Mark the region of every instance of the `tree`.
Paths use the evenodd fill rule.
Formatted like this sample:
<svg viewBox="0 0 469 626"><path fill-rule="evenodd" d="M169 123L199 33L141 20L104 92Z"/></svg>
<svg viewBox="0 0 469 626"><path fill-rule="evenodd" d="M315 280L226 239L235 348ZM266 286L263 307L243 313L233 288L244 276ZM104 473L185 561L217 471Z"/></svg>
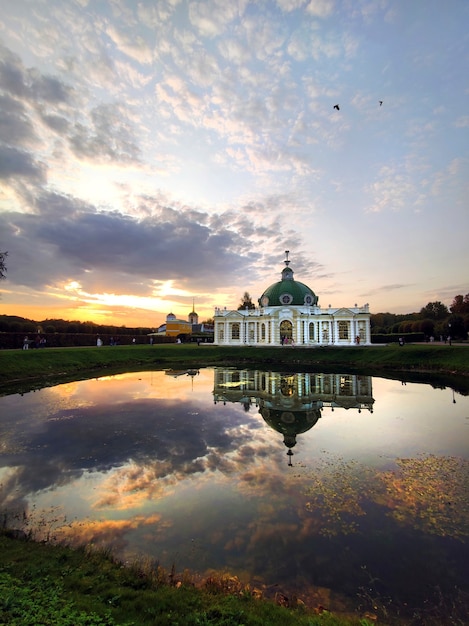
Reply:
<svg viewBox="0 0 469 626"><path fill-rule="evenodd" d="M241 301L240 305L239 305L237 310L243 310L248 309L250 310L255 309L255 305L252 301L250 294L247 292L245 292Z"/></svg>
<svg viewBox="0 0 469 626"><path fill-rule="evenodd" d="M7 256L8 256L8 252L0 252L0 279L5 279L7 270L6 263L5 261Z"/></svg>
<svg viewBox="0 0 469 626"><path fill-rule="evenodd" d="M453 338L458 338L467 339L467 332L465 329L465 325L464 320L461 316L455 315L451 315L448 319L448 325L447 323L448 330L448 334Z"/></svg>
<svg viewBox="0 0 469 626"><path fill-rule="evenodd" d="M450 308L451 313L457 315L461 315L469 313L469 293L464 296L460 295L456 295Z"/></svg>
<svg viewBox="0 0 469 626"><path fill-rule="evenodd" d="M421 332L423 332L426 337L431 337L434 333L435 322L431 319L424 319L420 324L420 328Z"/></svg>
<svg viewBox="0 0 469 626"><path fill-rule="evenodd" d="M420 310L420 315L422 319L439 320L445 319L449 314L448 308L443 304L439 301L429 303L424 307Z"/></svg>

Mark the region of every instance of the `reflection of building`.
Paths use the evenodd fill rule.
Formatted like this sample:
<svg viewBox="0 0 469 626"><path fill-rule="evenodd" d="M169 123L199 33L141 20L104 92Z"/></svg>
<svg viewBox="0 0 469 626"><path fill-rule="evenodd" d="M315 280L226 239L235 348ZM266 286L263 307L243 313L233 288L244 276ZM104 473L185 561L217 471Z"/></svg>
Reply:
<svg viewBox="0 0 469 626"><path fill-rule="evenodd" d="M188 369L180 370L168 369L170 370L165 370L165 375L175 378L182 376L189 376L193 378L194 376L199 375L200 371L197 369Z"/></svg>
<svg viewBox="0 0 469 626"><path fill-rule="evenodd" d="M349 409L373 411L372 383L371 377L346 374L288 373L228 369L220 368L215 370L214 391L214 402L239 402L247 408L253 405L259 408L259 412L268 425L283 435L285 445L288 449L288 456L293 456L291 450L296 444L297 435L308 431L315 425L321 416L323 407Z"/></svg>
<svg viewBox="0 0 469 626"><path fill-rule="evenodd" d="M242 344L257 345L338 345L371 344L370 325L370 316L368 303L362 307L332 308L322 309L318 304L318 297L309 287L293 279L293 270L289 267L288 252L286 251L285 267L281 274L281 280L268 287L259 299L259 307L254 309L236 310L216 309L214 319L215 332L214 343L221 345L238 345Z"/></svg>

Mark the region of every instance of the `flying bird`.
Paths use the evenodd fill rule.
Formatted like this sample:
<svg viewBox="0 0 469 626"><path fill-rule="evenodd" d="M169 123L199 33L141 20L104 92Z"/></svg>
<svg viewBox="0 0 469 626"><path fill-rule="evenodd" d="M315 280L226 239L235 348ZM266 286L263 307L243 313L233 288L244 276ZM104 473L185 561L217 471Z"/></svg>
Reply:
<svg viewBox="0 0 469 626"><path fill-rule="evenodd" d="M381 107L383 103L384 102L380 100L379 103L379 104Z"/></svg>
<svg viewBox="0 0 469 626"><path fill-rule="evenodd" d="M339 105L337 104L333 106L333 108L339 111L340 109Z"/></svg>

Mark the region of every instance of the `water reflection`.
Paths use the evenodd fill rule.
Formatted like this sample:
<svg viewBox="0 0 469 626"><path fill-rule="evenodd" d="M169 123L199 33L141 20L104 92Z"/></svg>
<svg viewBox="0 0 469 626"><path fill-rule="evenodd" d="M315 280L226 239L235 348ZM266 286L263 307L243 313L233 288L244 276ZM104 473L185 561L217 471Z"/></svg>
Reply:
<svg viewBox="0 0 469 626"><path fill-rule="evenodd" d="M207 572L227 570L263 588L288 589L310 602L319 602L333 610L345 598L354 606L381 605L401 611L437 605L442 593L447 603L457 606L459 593L469 590L468 558L469 514L467 487L469 480L468 443L469 397L460 395L454 404L450 389L362 376L267 372L216 368L212 369L134 373L72 383L23 395L0 397L0 512L49 515L49 526L61 538L109 545L126 559L144 554L159 560L164 567ZM285 445L290 466L285 462Z"/></svg>
<svg viewBox="0 0 469 626"><path fill-rule="evenodd" d="M364 409L373 412L372 377L347 374L290 373L229 369L215 369L214 399L215 405L219 402L233 402L242 404L246 412L253 405L257 408L265 421L270 427L283 435L283 442L288 449L289 465L292 465L292 448L296 446L297 436L310 430L321 417L323 408L357 410L359 414Z"/></svg>

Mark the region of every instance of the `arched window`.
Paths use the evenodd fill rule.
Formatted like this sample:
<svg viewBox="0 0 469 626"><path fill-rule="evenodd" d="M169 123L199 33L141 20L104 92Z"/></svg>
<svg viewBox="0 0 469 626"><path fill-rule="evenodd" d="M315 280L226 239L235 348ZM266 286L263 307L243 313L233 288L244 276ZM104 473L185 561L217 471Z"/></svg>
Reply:
<svg viewBox="0 0 469 626"><path fill-rule="evenodd" d="M315 324L312 322L310 322L309 325L309 340L312 341L316 341L315 334Z"/></svg>
<svg viewBox="0 0 469 626"><path fill-rule="evenodd" d="M280 327L280 334L281 342L284 343L286 339L288 343L291 341L293 335L292 330L292 325L290 321L289 320L285 320L281 322Z"/></svg>
<svg viewBox="0 0 469 626"><path fill-rule="evenodd" d="M265 341L266 337L266 332L265 323L262 323L261 326L261 340L264 341Z"/></svg>
<svg viewBox="0 0 469 626"><path fill-rule="evenodd" d="M240 324L238 323L232 323L231 328L231 339L234 340L239 340L240 338Z"/></svg>

